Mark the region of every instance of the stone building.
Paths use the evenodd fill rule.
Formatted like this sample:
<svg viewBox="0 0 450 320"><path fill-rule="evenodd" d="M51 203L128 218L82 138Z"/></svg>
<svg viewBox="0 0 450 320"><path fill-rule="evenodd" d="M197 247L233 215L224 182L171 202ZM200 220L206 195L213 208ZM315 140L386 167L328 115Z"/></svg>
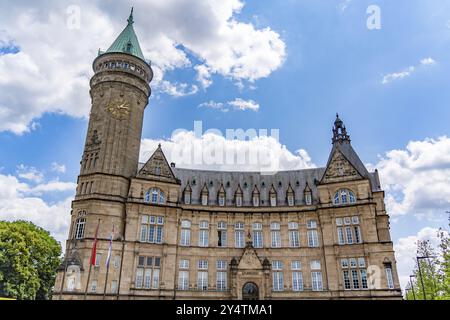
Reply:
<svg viewBox="0 0 450 320"><path fill-rule="evenodd" d="M149 85L153 75L150 65L144 58L133 28L132 12L126 27L107 51L100 53L93 63L94 75L90 82L92 105L76 195L72 204L71 221L65 258L58 272L53 299L355 299L400 299L401 295L387 213L377 171L369 172L353 149L344 124L337 115L333 128L332 149L326 167L320 168L285 171L266 176L258 172L235 172L182 169L168 163L160 145L146 163L138 163L144 109L152 92ZM94 244L96 248L95 263L91 260Z"/></svg>

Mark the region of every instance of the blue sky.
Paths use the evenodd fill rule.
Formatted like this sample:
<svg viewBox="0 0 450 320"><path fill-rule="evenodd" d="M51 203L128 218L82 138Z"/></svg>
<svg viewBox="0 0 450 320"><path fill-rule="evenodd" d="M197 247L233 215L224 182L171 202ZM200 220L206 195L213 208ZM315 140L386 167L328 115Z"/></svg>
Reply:
<svg viewBox="0 0 450 320"><path fill-rule="evenodd" d="M173 131L179 127L192 131L194 120L202 120L204 129L253 128L280 129L280 141L294 157L298 157L297 149L305 150L315 165L324 166L331 149L331 127L337 111L346 124L354 147L363 161L379 168L392 220L391 230L399 262L405 271L410 265L408 253L417 239L432 236L431 229L446 225L445 209L450 210L450 144L449 139L450 99L449 64L450 40L450 3L437 0L359 1L243 1L234 0L227 4L211 1L214 10L195 0L188 6L192 12L183 11L186 1L167 1L164 5L142 0L133 2L123 1L112 9L99 1L48 1L37 9L31 1L2 1L0 8L0 72L4 79L0 81L0 175L14 190L3 187L4 206L0 206L8 219L28 216L17 214L22 208L5 201L15 197L28 208L27 203L40 200L39 205L60 210L59 224L44 224L63 240L69 218L70 199L73 194L86 132L89 107L88 81L92 73L90 64L99 48L105 49L124 28L131 4L135 6L135 28L143 50L154 66L153 94L145 113L143 132L143 150L160 140L169 140ZM223 105L240 98L260 107L256 110L228 107L227 111L200 105L210 102ZM381 11L381 30L369 30L366 25L368 5L377 5ZM70 4L80 9L81 24L74 29L62 28L70 17ZM208 67L210 84L205 86L198 79L196 66ZM230 48L237 51L236 56L219 56ZM233 36L222 38L219 26ZM47 185L46 191L37 191L40 185ZM208 50L215 47L224 48L212 53Z"/></svg>

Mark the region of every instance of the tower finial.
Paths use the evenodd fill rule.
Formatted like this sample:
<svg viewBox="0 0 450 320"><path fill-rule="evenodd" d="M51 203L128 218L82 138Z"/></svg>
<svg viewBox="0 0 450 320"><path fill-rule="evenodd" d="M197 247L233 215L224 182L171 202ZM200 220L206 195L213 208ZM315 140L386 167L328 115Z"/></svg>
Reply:
<svg viewBox="0 0 450 320"><path fill-rule="evenodd" d="M336 113L336 119L334 123L333 131L333 135L332 142L333 144L337 142L341 143L344 142L350 143L350 138L348 134L345 126L343 122L339 117L338 113Z"/></svg>
<svg viewBox="0 0 450 320"><path fill-rule="evenodd" d="M131 11L129 18L127 20L129 25L132 25L134 23L133 14L133 9L134 9L132 6Z"/></svg>

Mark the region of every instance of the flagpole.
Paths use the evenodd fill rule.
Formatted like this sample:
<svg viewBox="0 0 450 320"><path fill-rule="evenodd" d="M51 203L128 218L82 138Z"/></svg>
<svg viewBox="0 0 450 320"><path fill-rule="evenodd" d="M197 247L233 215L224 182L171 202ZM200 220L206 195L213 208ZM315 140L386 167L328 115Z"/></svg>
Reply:
<svg viewBox="0 0 450 320"><path fill-rule="evenodd" d="M109 246L107 259L106 264L107 269L106 271L105 282L104 287L103 300L105 300L106 294L107 285L108 281L109 270L111 257L112 255L112 243L114 235L114 224L113 226L112 233L111 235L110 242Z"/></svg>
<svg viewBox="0 0 450 320"><path fill-rule="evenodd" d="M96 261L96 257L94 257L93 259L94 248L97 244L98 228L99 230L100 219L98 219L98 223L95 236L94 243L92 248L91 255L89 262L89 267L88 276L85 288L84 300L86 300L89 283L91 274L92 266L92 262L93 260ZM95 252L96 254L96 249Z"/></svg>

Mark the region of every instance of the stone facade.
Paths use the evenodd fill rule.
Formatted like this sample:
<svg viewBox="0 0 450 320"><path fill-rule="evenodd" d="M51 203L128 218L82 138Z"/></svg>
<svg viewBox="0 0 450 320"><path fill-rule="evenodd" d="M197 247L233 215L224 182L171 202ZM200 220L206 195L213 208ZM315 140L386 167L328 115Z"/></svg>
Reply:
<svg viewBox="0 0 450 320"><path fill-rule="evenodd" d="M66 244L66 256L59 270L54 290L53 299L381 299L400 299L401 295L392 242L389 231L389 220L377 172L369 173L353 149L342 121L337 116L333 131L333 147L326 167L322 168L278 172L272 175L262 175L257 172L225 172L176 168L174 164L169 165L160 145L145 165L138 163L144 109L149 101L152 71L148 63L128 52L123 52L107 52L99 55L93 65L95 73L91 81L92 108L75 199L72 204L71 226ZM96 239L97 265L91 265L91 253ZM105 265L111 244L110 264ZM132 28L132 15L126 28Z"/></svg>

